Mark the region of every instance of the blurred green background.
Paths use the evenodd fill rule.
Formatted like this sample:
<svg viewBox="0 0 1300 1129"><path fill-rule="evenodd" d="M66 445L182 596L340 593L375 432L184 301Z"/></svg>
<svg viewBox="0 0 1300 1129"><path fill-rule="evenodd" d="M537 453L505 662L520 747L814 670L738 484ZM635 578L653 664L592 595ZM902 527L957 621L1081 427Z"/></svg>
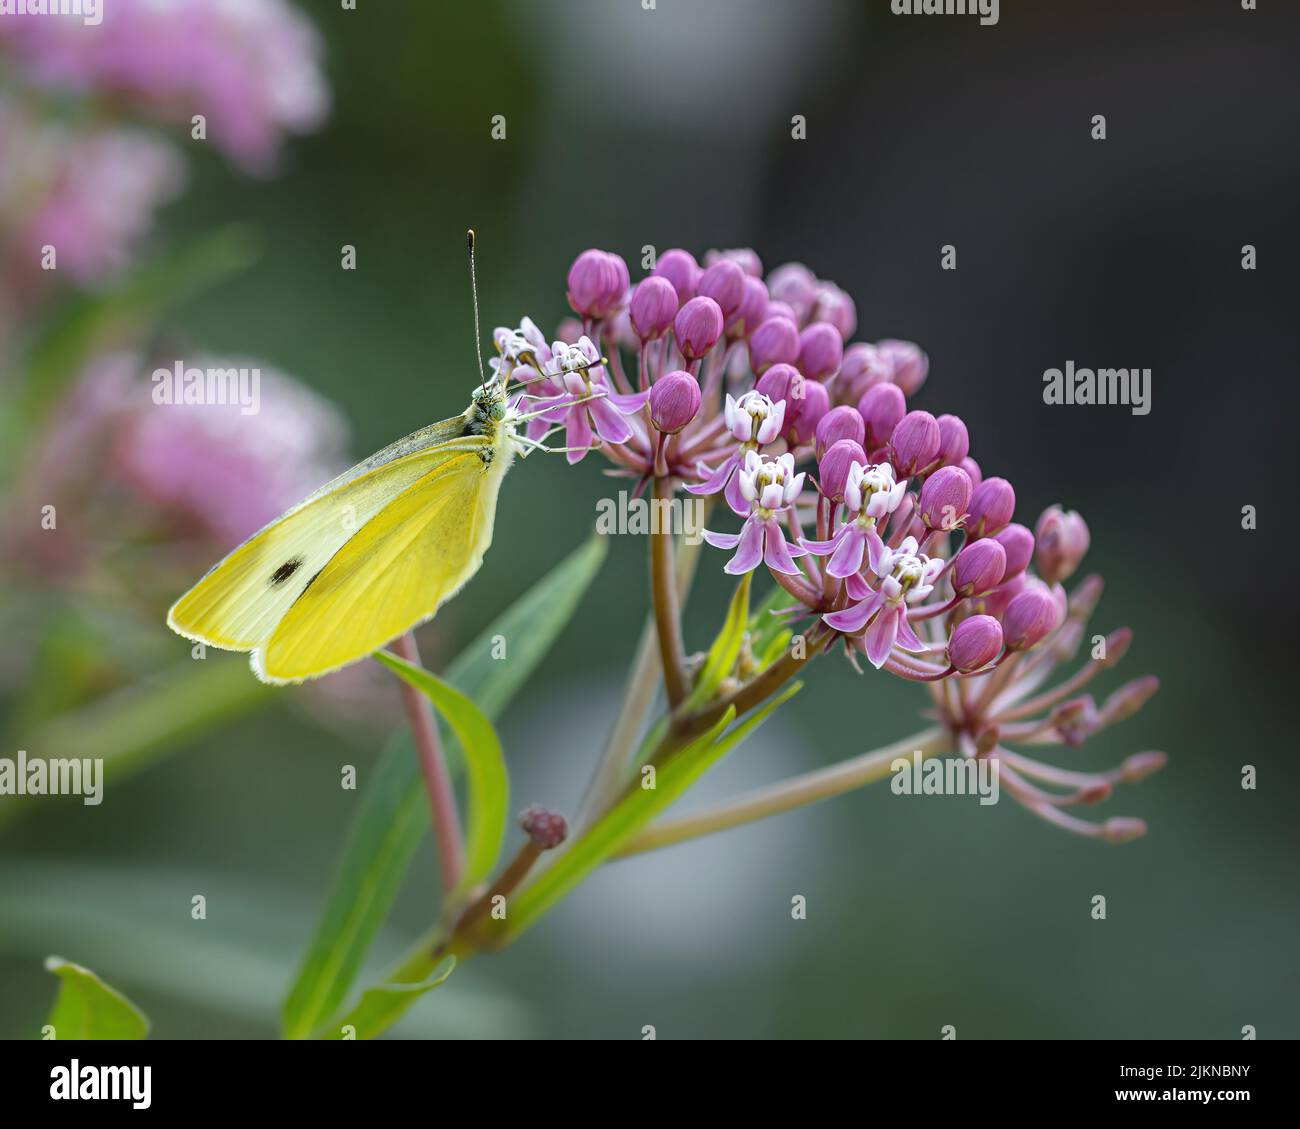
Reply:
<svg viewBox="0 0 1300 1129"><path fill-rule="evenodd" d="M1167 749L1170 766L1103 809L1149 820L1146 839L1112 849L1042 825L1015 804L897 797L884 786L722 836L606 867L512 950L468 964L397 1029L406 1034L635 1038L651 1023L660 1037L936 1037L950 1023L961 1037L1239 1038L1248 1023L1264 1038L1298 1036L1296 750L1291 711L1296 594L1280 561L1282 454L1294 423L1296 214L1296 76L1280 47L1296 15L1170 3L1004 6L997 28L959 19L898 19L881 3L606 0L459 4L367 3L351 13L326 0L303 5L326 37L333 108L326 128L289 146L282 177L255 181L196 151L190 191L166 212L160 244L236 222L256 232L261 252L252 268L185 305L169 330L212 351L262 357L333 399L349 418L354 456L462 407L476 382L462 232L477 228L484 329L530 315L548 330L565 314L564 272L588 245L623 253L637 278L641 248L754 246L768 267L797 258L856 297L860 339L910 337L930 351L931 376L916 405L964 417L981 467L1015 482L1022 522L1056 500L1083 511L1094 537L1086 567L1108 578L1096 627L1132 626L1136 644L1099 690L1154 672L1163 689L1141 714L1057 762L1102 768L1139 749ZM325 894L359 793L339 789L340 765L373 766L389 715L368 727L305 718L304 690L288 689L267 707L179 747L89 808L67 799L0 813L0 1037L34 1037L54 992L39 959L51 951L92 967L144 1007L159 1038L266 1037ZM572 811L610 723L646 605L644 543L620 537L578 617L501 723L517 808L532 800ZM588 533L607 483L597 462L533 458L508 477L484 570L421 639L434 669ZM893 678L857 675L836 657L819 661L801 698L707 779L689 806L857 753L918 730L924 693ZM1040 373L1067 361L1154 369L1153 413L1043 406ZM408 878L377 965L429 924L438 877L427 848ZM711 553L690 605L688 646L708 642L729 590ZM1242 243L1262 246L1257 273L1238 269ZM1089 141L1091 114L1108 114L1110 140ZM189 897L208 894L208 922L190 921ZM939 271L940 245L957 246L959 270ZM339 270L341 245L357 246L359 270ZM1260 530L1239 529L1246 503L1260 507ZM807 115L807 141L790 140L790 115ZM1258 766L1258 790L1240 788L1242 764ZM792 895L807 897L808 920L791 920ZM1107 921L1089 917L1094 894L1108 899ZM489 137L494 114L506 115L507 139ZM175 594L158 592L155 632Z"/></svg>

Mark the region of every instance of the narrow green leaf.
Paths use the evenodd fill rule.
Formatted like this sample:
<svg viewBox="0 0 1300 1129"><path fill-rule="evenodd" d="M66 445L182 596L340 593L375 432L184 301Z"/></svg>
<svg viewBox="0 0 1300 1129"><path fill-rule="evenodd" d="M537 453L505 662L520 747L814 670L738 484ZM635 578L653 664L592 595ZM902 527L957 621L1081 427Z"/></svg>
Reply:
<svg viewBox="0 0 1300 1129"><path fill-rule="evenodd" d="M751 649L756 656L768 652L773 638L778 637L785 629L784 622L772 613L776 610L793 602L793 598L780 585L774 585L754 609L750 617L748 627L751 637Z"/></svg>
<svg viewBox="0 0 1300 1129"><path fill-rule="evenodd" d="M47 1022L53 1029L54 1038L60 1040L145 1039L149 1029L149 1021L126 997L106 984L90 970L55 956L48 956L44 967L60 979L59 991Z"/></svg>
<svg viewBox="0 0 1300 1129"><path fill-rule="evenodd" d="M724 680L733 672L742 647L749 622L749 603L752 572L744 574L735 591L722 627L710 649L692 690L683 707L687 712L697 709L711 701Z"/></svg>
<svg viewBox="0 0 1300 1129"><path fill-rule="evenodd" d="M517 937L648 823L682 796L707 770L760 726L770 715L803 687L796 682L741 724L727 730L736 715L731 707L713 728L668 759L656 772L655 789L636 788L570 847L533 883L511 899L508 919L502 924L508 940Z"/></svg>
<svg viewBox="0 0 1300 1129"><path fill-rule="evenodd" d="M702 735L659 768L656 790L636 789L565 851L539 879L511 900L510 913L499 941L504 944L518 936L595 868L614 854L649 821L671 804L713 764L757 728L768 716L803 687L797 682L743 724L723 733L735 714L730 710L709 733ZM419 983L433 968L432 950L437 934L426 935L390 979L396 983ZM394 1001L394 1006L384 1018L389 1024L401 1016L400 1001ZM356 1009L338 1024L356 1023ZM367 1025L367 1038L383 1033Z"/></svg>
<svg viewBox="0 0 1300 1129"><path fill-rule="evenodd" d="M49 952L93 952L97 975L124 991L165 998L187 1014L186 1029L192 1031L215 1016L252 1028L258 1037L269 1038L279 1029L282 991L300 955L303 926L319 910L318 897L258 875L139 860L121 864L22 857L0 867L0 961L41 961ZM526 1037L536 1032L529 1007L489 977L486 963L481 969L458 968L455 977L440 990L436 1007L412 1009L399 1031L403 1037L430 1039L493 1039ZM364 974L368 983L408 978L384 975L402 954L415 947L415 936L387 925L377 934ZM188 914L176 915L170 907L187 904L194 890L203 890L221 910L196 931Z"/></svg>
<svg viewBox="0 0 1300 1129"><path fill-rule="evenodd" d="M403 729L389 742L362 795L360 808L353 820L330 894L284 1005L283 1024L287 1038L307 1038L337 1012L354 984L367 952L389 912L412 859L430 824L422 777L409 732ZM520 598L457 657L445 673L448 682L473 698L490 721L496 719L538 666L574 612L606 556L607 540L598 536L577 549ZM445 749L452 772L459 768L458 748L446 726L442 726ZM510 641L506 660L491 657L497 636Z"/></svg>
<svg viewBox="0 0 1300 1129"><path fill-rule="evenodd" d="M373 657L426 696L452 729L463 752L468 784L466 831L466 866L456 894L472 888L489 874L496 863L506 834L509 800L509 781L502 747L491 723L469 698L424 669L390 653L379 651Z"/></svg>
<svg viewBox="0 0 1300 1129"><path fill-rule="evenodd" d="M426 979L411 983L390 983L367 989L356 1007L350 1013L337 1034L330 1037L344 1038L369 1039L383 1032L415 1002L429 991L440 986L448 979L456 964L455 957L448 956Z"/></svg>

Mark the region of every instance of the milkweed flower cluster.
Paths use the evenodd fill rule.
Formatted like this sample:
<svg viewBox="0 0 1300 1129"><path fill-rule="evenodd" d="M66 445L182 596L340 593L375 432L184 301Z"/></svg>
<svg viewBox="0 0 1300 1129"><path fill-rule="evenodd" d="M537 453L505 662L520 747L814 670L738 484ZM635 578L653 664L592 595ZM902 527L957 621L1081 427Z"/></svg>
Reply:
<svg viewBox="0 0 1300 1129"><path fill-rule="evenodd" d="M1163 754L1138 754L1110 773L1088 774L1056 769L1008 746L1077 746L1097 731L1131 714L1155 691L1156 679L1140 679L1098 705L1080 689L1123 656L1130 638L1126 629L1094 641L1091 659L1054 689L1040 688L1078 648L1102 584L1093 576L1066 590L1089 545L1088 528L1080 516L1053 506L1031 528L1016 521L1016 490L1005 478L983 474L964 420L912 406L929 375L929 358L916 343L895 339L856 343L857 311L848 294L797 262L767 272L751 250L713 251L701 262L680 248L662 253L648 276L633 284L621 257L594 248L579 255L567 278L567 297L576 317L549 346L533 322L495 333L502 366L540 399L531 437L562 425L573 462L598 449L613 465L609 472L670 493L677 488L715 499L714 518L734 512L740 529L710 528L704 540L731 555L721 567L734 576L765 569L790 598L776 613L801 630L814 653L838 647L860 671L864 665L925 686L954 747L966 756L996 758L1011 795L1036 814L1072 831L1114 842L1133 838L1146 828L1138 819L1087 822L1064 809L1104 799L1116 783L1136 781L1162 765Z"/></svg>
<svg viewBox="0 0 1300 1129"><path fill-rule="evenodd" d="M6 157L0 168L0 233L12 247L11 273L27 287L37 279L44 246L57 251L57 267L83 287L103 283L125 266L152 225L154 212L178 193L185 177L182 163L172 148L146 132L131 128L104 128L81 133L31 114L18 101L0 95L0 150Z"/></svg>
<svg viewBox="0 0 1300 1129"><path fill-rule="evenodd" d="M90 26L78 16L15 15L0 22L0 45L29 81L44 88L94 95L153 120L190 126L194 114L209 122L211 139L234 161L255 172L270 165L285 134L308 132L320 124L329 103L320 63L321 42L312 24L286 0L151 0L147 3L104 3L101 23Z"/></svg>

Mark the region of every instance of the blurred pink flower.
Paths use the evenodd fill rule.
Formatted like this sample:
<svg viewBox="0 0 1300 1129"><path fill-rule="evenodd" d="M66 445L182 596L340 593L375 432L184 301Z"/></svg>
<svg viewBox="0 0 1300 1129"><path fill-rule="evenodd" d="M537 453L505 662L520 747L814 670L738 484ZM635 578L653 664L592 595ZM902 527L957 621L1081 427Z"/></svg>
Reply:
<svg viewBox="0 0 1300 1129"><path fill-rule="evenodd" d="M155 404L151 398L152 385L142 378L132 383L132 406L114 445L113 466L116 475L157 506L194 517L219 541L232 547L331 478L341 468L346 428L340 413L330 403L292 378L270 369L260 367L260 411L245 415L240 404ZM259 368L257 360L196 357L185 364L200 369Z"/></svg>
<svg viewBox="0 0 1300 1129"><path fill-rule="evenodd" d="M246 169L263 170L272 162L284 133L305 133L320 125L328 107L328 92L320 69L321 41L313 25L286 0L136 0L104 4L102 23L90 26L78 17L26 16L0 21L0 50L5 48L32 82L47 87L103 94L161 120L183 122L188 128L193 115L204 114L212 141Z"/></svg>
<svg viewBox="0 0 1300 1129"><path fill-rule="evenodd" d="M0 168L0 231L11 238L16 262L11 265L17 274L31 278L40 269L44 246L55 248L57 279L63 271L82 287L103 282L127 264L136 245L151 227L155 211L178 193L183 181L183 164L171 147L137 130L113 129L79 133L35 119L12 101L0 99L0 150L6 157Z"/></svg>
<svg viewBox="0 0 1300 1129"><path fill-rule="evenodd" d="M238 404L156 404L152 398L151 365L134 353L117 353L98 357L64 399L50 429L33 443L10 501L16 513L39 513L46 504L58 508L60 537L47 537L29 520L6 520L0 561L55 583L131 543L158 542L180 553L188 570L191 556L203 559L224 553L336 474L344 465L345 423L332 404L286 375L262 369L259 412L245 416ZM229 367L250 362L193 359L193 366Z"/></svg>

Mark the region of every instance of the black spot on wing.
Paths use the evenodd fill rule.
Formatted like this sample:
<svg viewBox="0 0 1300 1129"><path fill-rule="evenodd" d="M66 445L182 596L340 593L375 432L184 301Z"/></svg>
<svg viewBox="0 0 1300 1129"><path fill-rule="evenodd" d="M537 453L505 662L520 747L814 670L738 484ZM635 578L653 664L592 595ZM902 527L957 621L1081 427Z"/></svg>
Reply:
<svg viewBox="0 0 1300 1129"><path fill-rule="evenodd" d="M304 563L304 558L300 556L291 559L280 566L271 576L269 582L271 587L277 587L289 579Z"/></svg>

